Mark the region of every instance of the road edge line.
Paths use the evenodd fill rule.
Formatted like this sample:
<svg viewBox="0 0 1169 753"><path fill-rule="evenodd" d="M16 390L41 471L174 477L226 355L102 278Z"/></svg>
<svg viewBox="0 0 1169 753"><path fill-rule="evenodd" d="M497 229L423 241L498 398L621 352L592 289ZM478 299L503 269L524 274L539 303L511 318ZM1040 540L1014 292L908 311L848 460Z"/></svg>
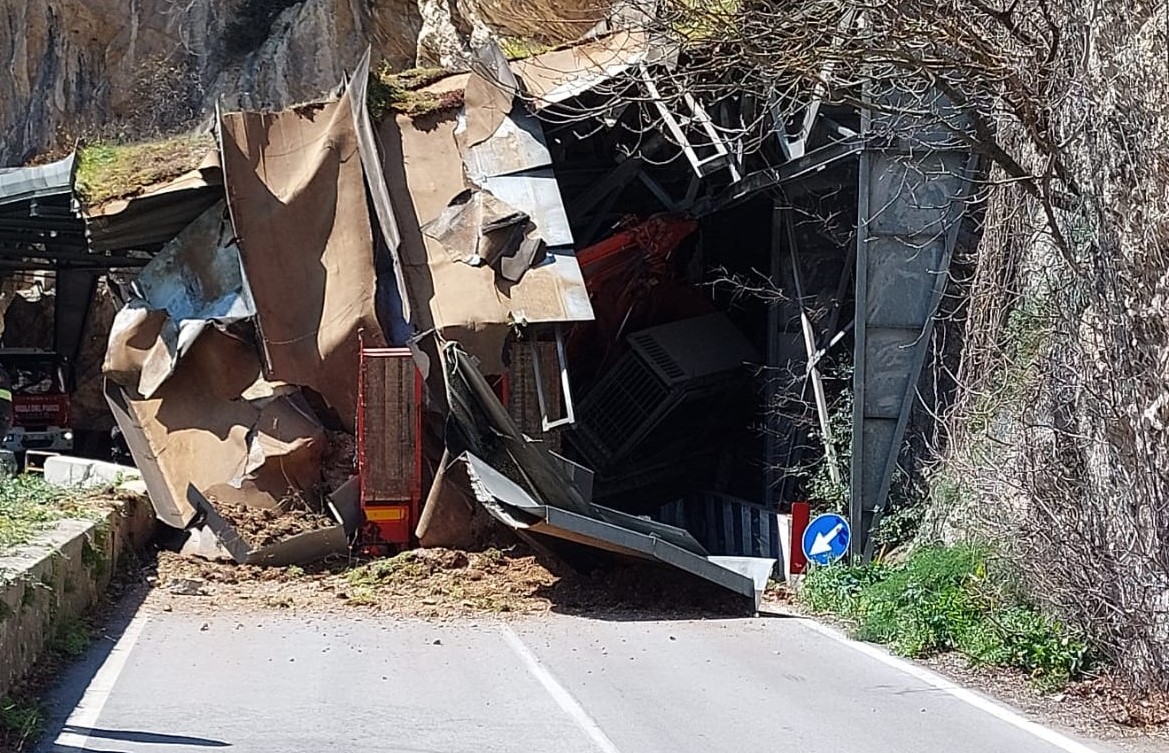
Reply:
<svg viewBox="0 0 1169 753"><path fill-rule="evenodd" d="M63 728L77 728L93 729L111 694L114 686L124 669L130 654L140 637L150 617L146 612L133 617L93 677L79 701L64 723L63 727L49 748L50 752L57 746L71 746L79 751L86 750L91 737L87 733L75 732Z"/></svg>
<svg viewBox="0 0 1169 753"><path fill-rule="evenodd" d="M943 692L1000 720L1026 732L1068 753L1097 753L1101 752L1043 725L1025 718L1019 713L993 700L961 686L939 674L910 661L894 655L882 647L853 639L839 631L808 618L800 618L800 622L815 632L844 644L865 655L915 678Z"/></svg>
<svg viewBox="0 0 1169 753"><path fill-rule="evenodd" d="M506 642L520 658L528 671L545 689L565 713L569 715L603 753L621 753L615 744L565 687L559 682L526 645L514 630L507 625L499 625L500 631Z"/></svg>

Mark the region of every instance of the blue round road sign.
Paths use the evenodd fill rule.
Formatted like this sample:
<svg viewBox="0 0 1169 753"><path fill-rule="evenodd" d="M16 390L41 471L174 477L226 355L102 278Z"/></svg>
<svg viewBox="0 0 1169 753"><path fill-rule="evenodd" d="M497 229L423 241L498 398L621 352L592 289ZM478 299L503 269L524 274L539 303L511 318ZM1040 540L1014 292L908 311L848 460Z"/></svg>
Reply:
<svg viewBox="0 0 1169 753"><path fill-rule="evenodd" d="M848 523L842 516L835 514L822 514L810 522L804 532L802 540L802 549L807 560L824 566L839 559L847 552L850 538L850 529Z"/></svg>

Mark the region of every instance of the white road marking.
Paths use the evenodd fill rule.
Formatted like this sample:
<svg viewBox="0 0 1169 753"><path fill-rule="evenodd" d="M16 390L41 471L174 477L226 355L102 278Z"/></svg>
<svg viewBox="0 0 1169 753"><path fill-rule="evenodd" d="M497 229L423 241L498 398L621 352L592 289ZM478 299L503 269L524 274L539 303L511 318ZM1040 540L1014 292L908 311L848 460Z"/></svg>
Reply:
<svg viewBox="0 0 1169 753"><path fill-rule="evenodd" d="M560 684L523 642L519 636L507 625L501 625L500 630L505 640L520 658L531 675L539 681L565 713L569 715L603 753L619 753L621 752L595 721L574 698L569 691Z"/></svg>
<svg viewBox="0 0 1169 753"><path fill-rule="evenodd" d="M70 714L66 722L66 727L86 730L94 728L118 678L123 670L130 654L150 617L143 612L132 619L94 676L80 701ZM89 736L87 732L75 732L67 730L60 732L54 745L69 746L78 750L87 750Z"/></svg>
<svg viewBox="0 0 1169 753"><path fill-rule="evenodd" d="M802 619L801 623L818 633L839 642L886 665L899 670L939 690L1004 722L1029 733L1053 746L1069 753L1100 753L1093 749L1053 730L1024 718L1014 711L987 698L962 687L938 674L912 662L895 656L881 647L851 639L842 633L812 620Z"/></svg>

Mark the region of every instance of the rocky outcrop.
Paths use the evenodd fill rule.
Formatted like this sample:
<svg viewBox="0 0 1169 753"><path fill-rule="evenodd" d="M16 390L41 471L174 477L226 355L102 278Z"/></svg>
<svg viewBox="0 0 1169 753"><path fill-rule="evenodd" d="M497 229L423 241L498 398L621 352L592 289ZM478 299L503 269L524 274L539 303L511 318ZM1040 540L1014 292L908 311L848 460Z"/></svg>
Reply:
<svg viewBox="0 0 1169 753"><path fill-rule="evenodd" d="M518 36L546 43L576 38L595 22L592 0L540 1L504 0L29 0L0 5L0 58L8 63L9 76L0 78L0 165L19 164L51 148L67 148L78 138L134 138L184 128L208 117L221 97L226 107L277 107L313 98L336 84L370 44L376 59L404 69L418 63L456 67L466 63L469 46L491 35Z"/></svg>

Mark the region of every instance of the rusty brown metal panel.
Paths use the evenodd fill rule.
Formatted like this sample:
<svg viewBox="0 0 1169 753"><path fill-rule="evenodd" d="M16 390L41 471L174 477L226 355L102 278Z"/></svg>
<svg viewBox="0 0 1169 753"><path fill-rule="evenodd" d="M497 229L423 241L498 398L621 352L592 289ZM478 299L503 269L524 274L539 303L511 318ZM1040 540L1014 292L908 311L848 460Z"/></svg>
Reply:
<svg viewBox="0 0 1169 753"><path fill-rule="evenodd" d="M366 502L389 501L410 501L414 471L416 439L415 404L415 364L407 349L380 349L362 353L362 386L359 448L362 479L362 500Z"/></svg>

